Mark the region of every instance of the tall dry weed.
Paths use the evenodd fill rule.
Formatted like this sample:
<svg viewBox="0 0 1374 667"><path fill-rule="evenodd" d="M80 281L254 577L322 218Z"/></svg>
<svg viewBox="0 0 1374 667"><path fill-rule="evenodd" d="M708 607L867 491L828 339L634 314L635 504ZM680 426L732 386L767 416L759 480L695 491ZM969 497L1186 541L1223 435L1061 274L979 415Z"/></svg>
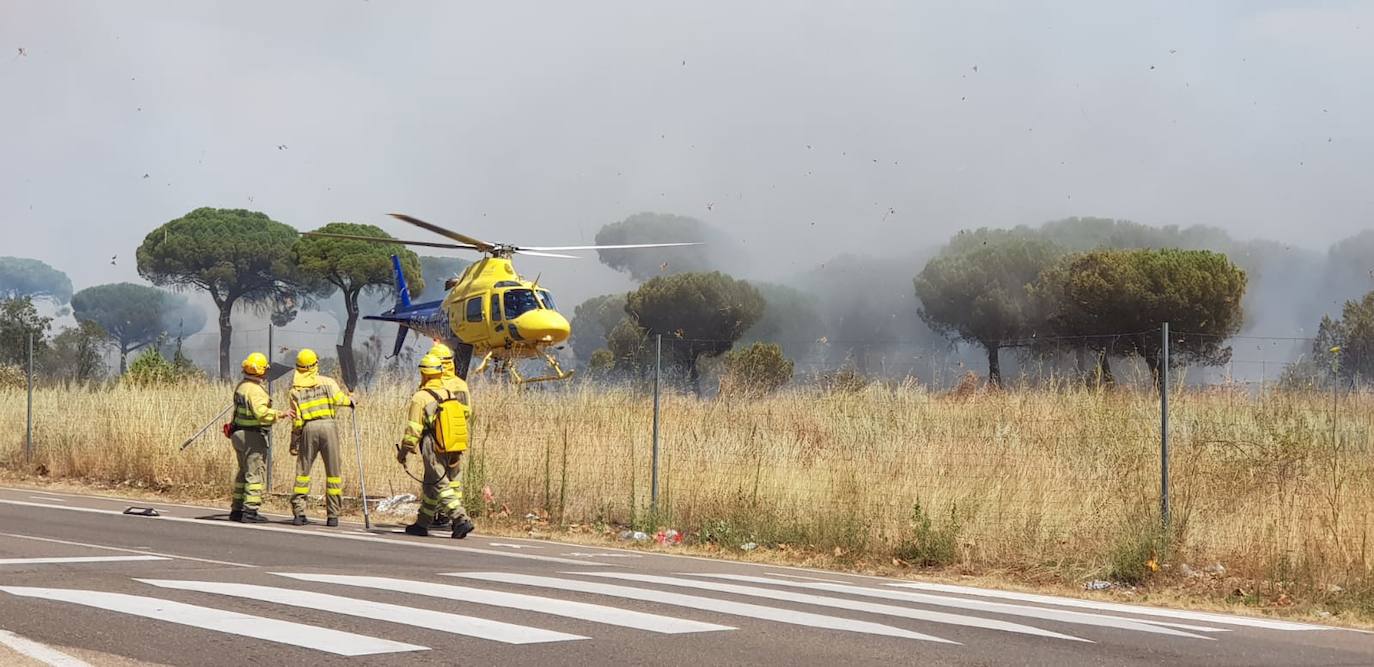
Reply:
<svg viewBox="0 0 1374 667"><path fill-rule="evenodd" d="M476 427L468 464L468 503L477 511L537 512L568 522L666 525L727 546L751 542L882 556L915 553L923 559L1002 567L1053 568L1086 576L1108 572L1123 558L1156 543L1140 526L1158 520L1160 418L1157 397L1145 392L1075 388L929 393L917 385L848 387L838 391L800 390L736 401L669 394L662 401L661 495L658 515L648 516L651 400L632 389L575 384L526 389L476 384ZM1283 578L1316 587L1361 585L1370 575L1369 535L1374 525L1374 483L1369 438L1374 396L1345 395L1333 406L1330 395L1270 392L1260 396L1180 391L1172 402L1173 529L1163 558L1197 564L1214 561L1258 579ZM0 462L65 478L179 491L226 499L233 465L228 443L213 430L184 453L175 446L229 402L229 386L205 384L177 388L41 389L35 394L35 459L23 460L23 391L0 388ZM408 386L389 386L367 392L358 414L370 490L375 496L414 491L416 485L394 462L392 445L401 435ZM293 475L283 427L275 433L274 491L286 494ZM933 523L923 529L927 540L944 540L928 559L914 544L913 510L918 504ZM344 413L346 494L356 494L352 433Z"/></svg>

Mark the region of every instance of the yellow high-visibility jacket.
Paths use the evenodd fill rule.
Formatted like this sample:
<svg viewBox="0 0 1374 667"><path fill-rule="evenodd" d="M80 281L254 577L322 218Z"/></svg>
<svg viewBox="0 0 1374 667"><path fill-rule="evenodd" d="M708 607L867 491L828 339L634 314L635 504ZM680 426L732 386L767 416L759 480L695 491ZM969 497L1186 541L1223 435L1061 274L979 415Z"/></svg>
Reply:
<svg viewBox="0 0 1374 667"><path fill-rule="evenodd" d="M402 446L412 453L418 453L420 440L426 433L431 431L438 403L432 394L425 390L451 391L449 382L443 377L434 377L421 384L409 402L406 430L402 440ZM462 384L462 396L466 396L467 384L454 375L452 379ZM471 432L471 422L472 414L469 408L469 432ZM455 390L452 395L459 396Z"/></svg>
<svg viewBox="0 0 1374 667"><path fill-rule="evenodd" d="M263 381L253 377L245 376L236 387L234 395L235 412L232 424L237 428L260 428L269 427L274 424L280 413L271 407L271 399L263 385Z"/></svg>
<svg viewBox="0 0 1374 667"><path fill-rule="evenodd" d="M469 390L468 385L463 379L454 374L450 374L446 372L441 377L442 387L455 395L460 393L467 394Z"/></svg>
<svg viewBox="0 0 1374 667"><path fill-rule="evenodd" d="M298 430L303 427L304 423L318 419L333 419L336 415L335 407L345 407L353 404L351 399L331 377L317 377L309 386L293 385L289 393L291 408L295 414L293 428Z"/></svg>

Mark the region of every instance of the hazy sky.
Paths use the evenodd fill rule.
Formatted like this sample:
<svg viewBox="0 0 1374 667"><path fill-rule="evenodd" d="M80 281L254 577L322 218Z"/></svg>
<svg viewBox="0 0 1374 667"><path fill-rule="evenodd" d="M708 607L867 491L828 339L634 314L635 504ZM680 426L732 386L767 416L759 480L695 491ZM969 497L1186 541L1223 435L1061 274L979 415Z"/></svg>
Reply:
<svg viewBox="0 0 1374 667"><path fill-rule="evenodd" d="M490 240L549 245L591 241L599 226L643 210L697 216L738 236L759 263L742 274L777 276L802 271L842 251L893 254L940 242L960 227L1016 225L1075 215L1122 217L1154 224L1205 224L1318 248L1374 223L1370 178L1374 171L1374 2L1121 2L867 3L690 2L403 3L393 2L76 2L0 0L0 221L4 254L39 257L68 272L77 286L136 278L133 253L147 231L198 206L247 207L304 230L335 220L375 223L397 235L425 238L382 215L403 210ZM566 309L584 297L630 285L591 256L582 260L526 259L519 266L557 288Z"/></svg>

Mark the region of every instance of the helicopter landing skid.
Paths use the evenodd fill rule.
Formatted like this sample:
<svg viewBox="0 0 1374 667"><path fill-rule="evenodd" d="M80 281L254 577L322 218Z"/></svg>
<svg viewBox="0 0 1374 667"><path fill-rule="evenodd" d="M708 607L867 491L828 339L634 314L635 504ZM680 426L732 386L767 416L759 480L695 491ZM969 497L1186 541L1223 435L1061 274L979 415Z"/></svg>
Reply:
<svg viewBox="0 0 1374 667"><path fill-rule="evenodd" d="M494 357L494 352L488 352L472 373L479 375L488 370L495 376L506 376L512 384L518 385L561 380L567 379L573 376L574 371L562 369L556 358L552 355L541 350L539 354L548 365L552 373L529 378L524 377L519 371L516 361L512 359L500 357L495 357L495 365L489 365Z"/></svg>
<svg viewBox="0 0 1374 667"><path fill-rule="evenodd" d="M540 376L532 378L523 378L514 364L509 364L507 370L515 384L526 384L550 381L563 380L572 377L574 371L564 371L553 356L546 352L540 351L541 355L552 370L552 374Z"/></svg>

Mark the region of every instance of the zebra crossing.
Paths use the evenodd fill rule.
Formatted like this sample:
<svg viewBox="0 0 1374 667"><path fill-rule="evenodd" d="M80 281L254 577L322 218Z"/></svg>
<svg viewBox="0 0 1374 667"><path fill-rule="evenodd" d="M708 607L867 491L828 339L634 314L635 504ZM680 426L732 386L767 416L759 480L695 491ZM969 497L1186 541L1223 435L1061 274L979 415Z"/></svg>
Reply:
<svg viewBox="0 0 1374 667"><path fill-rule="evenodd" d="M65 604L343 656L360 656L427 651L459 639L512 646L596 641L601 634L586 628L604 627L652 635L710 636L784 624L844 636L876 636L956 647L987 637L1015 635L1038 641L1090 644L1122 640L1120 633L1204 642L1226 641L1231 630L1294 632L1326 629L1316 625L923 583L860 584L774 573L763 576L710 572L661 575L598 568L539 575L508 571L459 571L418 578L288 571L254 573L255 582L139 577L127 580L138 592L47 586L0 585L0 593L50 604ZM291 608L370 621L343 630L285 618ZM448 637L423 644L388 638L388 628L400 625ZM523 612L520 624L485 617L487 608ZM168 599L172 593L194 594L194 602ZM576 621L575 631L559 627L560 619ZM235 601L254 603L250 610L235 609ZM367 599L373 594L388 596L389 602ZM596 601L567 599L570 593ZM957 629L959 640L947 636Z"/></svg>

